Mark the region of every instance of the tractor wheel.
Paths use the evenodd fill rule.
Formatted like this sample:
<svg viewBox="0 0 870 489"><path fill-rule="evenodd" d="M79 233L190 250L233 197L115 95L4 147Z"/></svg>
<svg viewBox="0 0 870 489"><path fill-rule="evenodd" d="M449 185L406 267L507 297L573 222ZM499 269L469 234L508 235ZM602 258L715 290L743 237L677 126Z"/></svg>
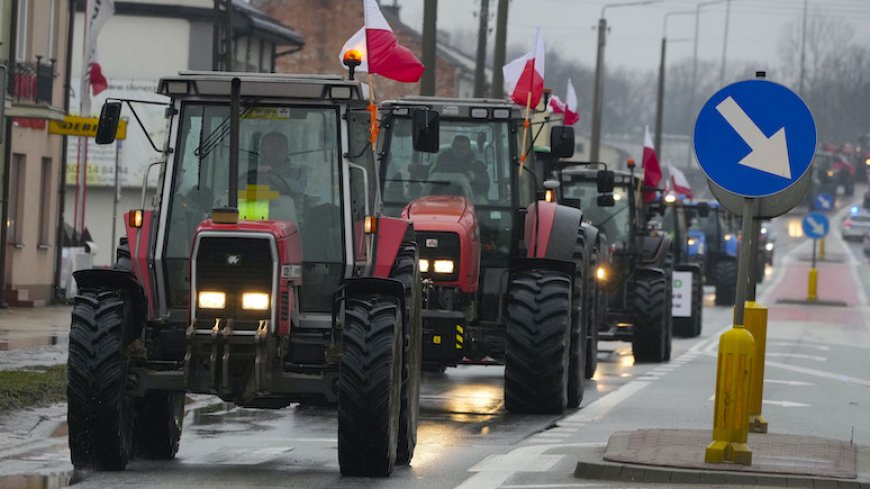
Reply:
<svg viewBox="0 0 870 489"><path fill-rule="evenodd" d="M603 312L599 309L602 307L600 297L603 293L600 284L593 278L587 306L590 320L587 324L586 349L586 358L584 375L586 379L591 379L597 370L598 356L598 345L599 327ZM594 275L594 267L592 271Z"/></svg>
<svg viewBox="0 0 870 489"><path fill-rule="evenodd" d="M674 334L681 337L692 338L700 335L702 328L703 304L703 286L701 274L696 271L692 271L692 278L691 317L685 317L673 318L674 324Z"/></svg>
<svg viewBox="0 0 870 489"><path fill-rule="evenodd" d="M505 365L505 405L507 410L513 413L562 413L567 403L567 391L571 334L571 285L569 277L563 274L550 271L525 270L519 272L510 282L508 289Z"/></svg>
<svg viewBox="0 0 870 489"><path fill-rule="evenodd" d="M70 333L68 364L68 385L67 389L69 441L72 463L76 469L123 470L130 459L132 442L133 401L125 394L128 363L124 350L126 345L125 324L133 318L123 293L119 291L84 291L75 299Z"/></svg>
<svg viewBox="0 0 870 489"><path fill-rule="evenodd" d="M570 343L567 403L567 407L572 408L580 407L583 397L586 377L588 340L587 334L590 327L592 310L588 306L591 301L592 291L588 282L592 274L587 274L588 261L585 257L586 253L585 237L581 230L578 234L573 257L576 269L574 280L572 303L574 307L571 312L571 334Z"/></svg>
<svg viewBox="0 0 870 489"><path fill-rule="evenodd" d="M402 357L402 378L401 405L399 423L398 447L396 463L402 465L408 465L413 457L416 444L419 409L419 399L422 364L422 354L421 291L418 267L418 254L416 245L411 242L405 242L401 246L389 277L402 282L404 286L406 309L403 313L404 350Z"/></svg>
<svg viewBox="0 0 870 489"><path fill-rule="evenodd" d="M146 459L161 460L170 460L174 459L179 447L183 424L185 396L183 392L151 391L144 398L135 400L135 417L133 443L136 455Z"/></svg>
<svg viewBox="0 0 870 489"><path fill-rule="evenodd" d="M632 296L632 308L635 313L632 340L633 355L636 362L661 362L666 360L667 355L668 331L670 311L669 306L667 280L667 276L656 274L641 274L635 280Z"/></svg>
<svg viewBox="0 0 870 489"><path fill-rule="evenodd" d="M401 313L398 309L398 300L384 297L371 296L359 298L346 298L342 336L343 343L340 364L338 390L338 454L341 473L346 476L368 476L385 477L391 474L396 458L398 441L402 375L402 346Z"/></svg>
<svg viewBox="0 0 870 489"><path fill-rule="evenodd" d="M713 280L716 286L715 305L722 305L733 306L735 302L735 298L737 279L737 264L736 260L728 259L720 259L715 264L713 270Z"/></svg>

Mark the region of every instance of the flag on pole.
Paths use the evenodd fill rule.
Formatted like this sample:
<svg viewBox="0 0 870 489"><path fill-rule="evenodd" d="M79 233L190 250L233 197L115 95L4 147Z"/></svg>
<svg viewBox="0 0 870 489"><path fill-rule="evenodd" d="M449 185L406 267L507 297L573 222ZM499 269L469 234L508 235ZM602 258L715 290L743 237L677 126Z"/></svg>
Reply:
<svg viewBox="0 0 870 489"><path fill-rule="evenodd" d="M81 86L81 99L80 110L82 115L87 116L91 114L91 94L97 95L108 88L108 82L97 59L97 41L100 32L109 19L113 14L115 9L113 0L87 0L86 16L87 24L85 28L86 34L83 55Z"/></svg>
<svg viewBox="0 0 870 489"><path fill-rule="evenodd" d="M643 184L646 187L657 187L662 178L662 173L650 134L648 126L645 126L645 133L642 163L644 175ZM655 199L655 191L644 191L643 196L644 203L649 203Z"/></svg>
<svg viewBox="0 0 870 489"><path fill-rule="evenodd" d="M414 83L419 81L425 69L421 61L407 48L400 45L375 0L363 0L364 6L364 27L355 33L345 44L339 54L341 59L345 58L345 53L349 50L356 50L362 55L362 63L355 71L381 75L386 78L401 82Z"/></svg>
<svg viewBox="0 0 870 489"><path fill-rule="evenodd" d="M545 60L545 48L542 34L539 27L536 32L535 42L531 51L505 65L503 71L506 91L512 100L519 105L535 107L539 104L543 94L544 86Z"/></svg>
<svg viewBox="0 0 870 489"><path fill-rule="evenodd" d="M693 194L688 181L684 173L670 163L668 163L669 178L669 182L667 186L667 190L676 194L681 195L689 199L693 199Z"/></svg>
<svg viewBox="0 0 870 489"><path fill-rule="evenodd" d="M568 126L572 125L579 121L579 114L577 111L577 99L575 90L570 79L568 81L566 100L567 98L567 102L563 102L560 98L555 95L550 96L550 109L555 113L564 115L564 124Z"/></svg>

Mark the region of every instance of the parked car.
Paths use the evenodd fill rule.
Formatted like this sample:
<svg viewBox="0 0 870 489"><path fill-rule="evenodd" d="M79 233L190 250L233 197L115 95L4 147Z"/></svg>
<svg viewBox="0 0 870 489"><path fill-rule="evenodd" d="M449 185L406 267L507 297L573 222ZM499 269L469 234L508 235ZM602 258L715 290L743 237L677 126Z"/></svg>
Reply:
<svg viewBox="0 0 870 489"><path fill-rule="evenodd" d="M859 241L865 238L870 231L870 212L853 208L850 215L843 219L840 227L842 236L844 240L854 240Z"/></svg>

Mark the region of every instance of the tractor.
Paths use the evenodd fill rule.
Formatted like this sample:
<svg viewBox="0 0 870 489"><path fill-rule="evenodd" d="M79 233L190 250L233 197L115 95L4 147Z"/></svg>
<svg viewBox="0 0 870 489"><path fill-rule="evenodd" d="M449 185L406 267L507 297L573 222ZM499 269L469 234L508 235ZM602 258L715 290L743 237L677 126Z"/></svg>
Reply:
<svg viewBox="0 0 870 489"><path fill-rule="evenodd" d="M425 369L439 371L461 364L504 364L504 393L506 410L515 413L558 413L581 404L585 380L595 373L597 354L595 299L588 286L594 275L594 257L601 242L596 229L583 224L583 212L544 199L543 172L533 153L534 136L522 147L523 116L520 108L505 100L416 97L382 102L380 161L385 213L412 221L420 249L420 269L424 280L423 359ZM562 126L549 127L551 152L555 157L570 156L574 149L573 129ZM535 123L530 132L540 134L543 123Z"/></svg>
<svg viewBox="0 0 870 489"><path fill-rule="evenodd" d="M654 209L645 202L647 194L655 194L655 189L645 189L634 172L634 160L629 160L630 172L621 171L609 172L606 165L596 162L561 162L555 170L559 177L558 199L560 203L583 210L585 218L603 234L610 245L610 262L603 278L606 307L605 320L600 324L599 339L630 341L635 362L662 362L670 360L672 337L672 308L673 262L670 237L652 227L650 221ZM602 172L609 173L610 185L601 186Z"/></svg>
<svg viewBox="0 0 870 489"><path fill-rule="evenodd" d="M701 206L678 199L672 194L666 194L657 204L664 207L661 218L661 227L671 240L671 250L673 261L673 280L674 298L672 314L673 318L673 331L676 336L685 337L696 337L701 334L703 310L704 283L703 266L697 259L698 239L690 234L689 227L693 219L700 213L710 212L705 203ZM695 253L690 255L690 249L694 249Z"/></svg>
<svg viewBox="0 0 870 489"><path fill-rule="evenodd" d="M696 261L701 261L706 283L715 286L715 305L734 305L737 279L737 266L738 236L734 231L735 225L733 219L723 207L714 201L695 204L699 206L696 223L689 231L699 245L694 250L690 248L690 255L693 251L697 254ZM765 254L759 254L759 259L761 276L763 277ZM709 210L702 211L701 204Z"/></svg>
<svg viewBox="0 0 870 489"><path fill-rule="evenodd" d="M126 236L120 240L113 268L78 271L75 276L79 291L72 314L68 368L69 446L74 467L101 470L123 470L131 458L172 459L180 446L185 393L211 394L240 407L278 409L294 403L337 404L339 465L342 475L389 476L395 464L409 464L416 445L422 339L420 316L421 293L415 232L410 221L381 215L379 180L370 141L369 114L361 83L334 76L201 72L191 72L160 79L157 92L167 98L168 135L157 164L159 182L152 206L143 206L126 214ZM109 100L102 109L97 143L112 142L124 101L136 115L131 101Z"/></svg>

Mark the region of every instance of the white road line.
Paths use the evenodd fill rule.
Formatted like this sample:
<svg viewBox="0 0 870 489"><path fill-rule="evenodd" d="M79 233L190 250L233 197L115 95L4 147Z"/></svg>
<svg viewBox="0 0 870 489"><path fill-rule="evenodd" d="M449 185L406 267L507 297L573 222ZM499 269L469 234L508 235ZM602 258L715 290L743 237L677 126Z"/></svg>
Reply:
<svg viewBox="0 0 870 489"><path fill-rule="evenodd" d="M776 362L768 361L764 363L766 367L774 367L823 378L837 380L843 382L866 387L870 387L870 381L839 374L822 371L803 367Z"/></svg>
<svg viewBox="0 0 870 489"><path fill-rule="evenodd" d="M764 379L764 382L768 383L777 384L782 384L792 386L813 386L814 384L809 382L797 381L780 380L768 379Z"/></svg>
<svg viewBox="0 0 870 489"><path fill-rule="evenodd" d="M809 404L799 403L798 402L786 401L762 400L762 404L774 405L782 407L811 407Z"/></svg>
<svg viewBox="0 0 870 489"><path fill-rule="evenodd" d="M506 454L492 455L487 457L468 471L477 472L454 489L497 489L515 473L527 471L535 472L546 471L563 459L566 455L545 455L546 452L554 448L571 447L599 447L605 445L601 443L580 443L578 444L541 445L530 445L517 448Z"/></svg>
<svg viewBox="0 0 870 489"><path fill-rule="evenodd" d="M610 487L607 485L596 483L567 483L563 484L535 484L513 485L504 485L500 487L503 489L558 489L563 488L567 489L574 488L599 487Z"/></svg>
<svg viewBox="0 0 870 489"><path fill-rule="evenodd" d="M790 358L802 359L813 360L819 362L826 362L828 361L827 357L811 355L802 354L784 353L775 353L767 352L765 357Z"/></svg>
<svg viewBox="0 0 870 489"><path fill-rule="evenodd" d="M821 351L829 351L831 347L822 345L814 345L805 343L787 342L774 342L772 343L768 343L768 346L796 347L812 349L817 349Z"/></svg>

